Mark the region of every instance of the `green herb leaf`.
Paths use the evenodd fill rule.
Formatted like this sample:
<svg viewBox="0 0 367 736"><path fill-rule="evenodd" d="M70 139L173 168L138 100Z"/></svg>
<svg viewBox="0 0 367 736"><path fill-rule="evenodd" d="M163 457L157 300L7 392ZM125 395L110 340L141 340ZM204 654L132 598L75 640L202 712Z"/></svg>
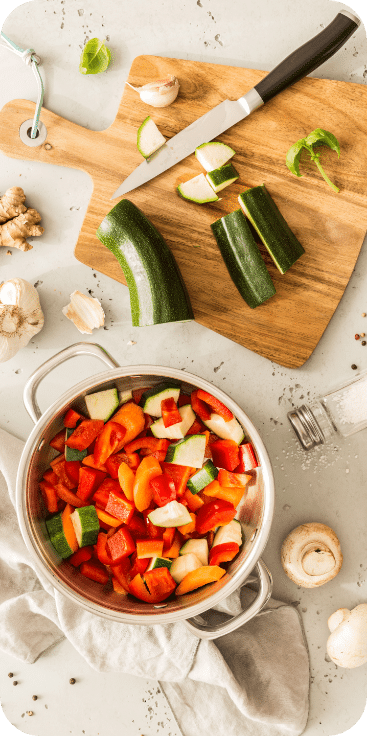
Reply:
<svg viewBox="0 0 367 736"><path fill-rule="evenodd" d="M286 155L286 164L289 170L295 175L299 177L302 176L299 169L300 162L300 158L303 148L305 144L305 139L299 139L295 144L291 146Z"/></svg>
<svg viewBox="0 0 367 736"><path fill-rule="evenodd" d="M108 68L111 60L111 51L106 47L105 43L97 38L93 38L87 42L81 55L79 70L82 74L95 74L103 72Z"/></svg>
<svg viewBox="0 0 367 736"><path fill-rule="evenodd" d="M338 159L340 156L340 147L338 141L335 136L331 133L327 131L320 128L317 128L309 134L305 140L306 144L312 147L314 144L321 143L326 145L338 154Z"/></svg>

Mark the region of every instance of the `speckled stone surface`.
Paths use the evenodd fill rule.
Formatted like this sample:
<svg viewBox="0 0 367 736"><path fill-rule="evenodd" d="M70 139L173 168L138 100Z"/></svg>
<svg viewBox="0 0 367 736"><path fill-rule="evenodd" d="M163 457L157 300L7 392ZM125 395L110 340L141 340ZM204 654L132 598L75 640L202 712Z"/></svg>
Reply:
<svg viewBox="0 0 367 736"><path fill-rule="evenodd" d="M28 253L0 251L1 280L21 276L37 286L45 316L44 330L10 361L0 365L0 426L25 440L33 426L22 404L23 385L34 369L61 349L84 338L103 345L121 365L159 364L188 370L207 379L225 391L243 407L263 436L275 472L276 504L272 531L263 556L274 577L274 596L297 604L303 619L311 656L312 679L310 716L305 736L337 735L352 727L363 713L367 691L367 666L351 671L339 669L326 656L327 618L338 607L352 607L367 600L366 516L367 510L365 451L367 430L344 441L339 439L306 455L297 442L286 416L291 407L308 401L367 368L367 349L353 335L367 330L367 279L367 251L365 243L341 303L312 357L300 370L287 370L194 323L132 329L127 288L75 261L73 251L91 192L89 176L69 169L7 159L0 152L0 192L15 184L24 187L28 203L40 210L45 233ZM320 0L300 0L226 0L188 0L176 4L169 0L123 0L35 0L16 9L6 20L3 31L22 47L33 46L42 59L42 72L46 87L45 106L78 124L101 131L113 121L131 62L139 54L155 54L270 70L285 56L329 23L342 4ZM93 672L67 642L62 642L31 667L1 655L0 691L3 708L10 722L29 734L63 736L68 733L105 736L121 732L126 736L175 736L179 733L157 683ZM279 548L287 533L299 523L316 520L330 525L338 533L344 555L344 566L336 580L317 590L298 589L285 575L280 564ZM338 54L313 74L319 77L367 84L367 40L362 26ZM99 298L106 313L105 329L83 337L61 312L75 288ZM36 99L34 77L16 56L0 47L0 107L13 98ZM98 362L79 358L54 371L39 388L39 401L44 408L76 382L102 369ZM87 39L106 36L114 59L106 74L84 77L78 71L79 55ZM20 686L14 688L6 672L13 671ZM73 688L67 682L72 675L78 680ZM23 714L33 709L33 718Z"/></svg>

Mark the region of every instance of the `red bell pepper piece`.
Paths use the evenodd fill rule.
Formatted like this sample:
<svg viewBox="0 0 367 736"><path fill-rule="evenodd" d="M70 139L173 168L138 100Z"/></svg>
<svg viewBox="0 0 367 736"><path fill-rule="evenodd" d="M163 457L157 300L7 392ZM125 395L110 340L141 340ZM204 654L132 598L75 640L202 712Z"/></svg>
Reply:
<svg viewBox="0 0 367 736"><path fill-rule="evenodd" d="M233 471L239 464L239 449L237 443L232 440L224 439L220 439L210 444L210 446L214 465L220 468L223 468L229 471Z"/></svg>
<svg viewBox="0 0 367 736"><path fill-rule="evenodd" d="M90 579L103 585L107 583L109 579L109 575L105 567L98 561L92 559L81 564L80 569L81 574Z"/></svg>
<svg viewBox="0 0 367 736"><path fill-rule="evenodd" d="M109 513L126 524L129 524L130 520L131 520L135 510L135 504L129 501L126 497L121 490L117 493L111 490L108 499L105 509L106 512Z"/></svg>
<svg viewBox="0 0 367 736"><path fill-rule="evenodd" d="M69 409L66 414L63 421L64 421L64 426L67 428L75 428L79 420L84 419L81 414L77 412L72 409Z"/></svg>
<svg viewBox="0 0 367 736"><path fill-rule="evenodd" d="M239 473L243 473L254 469L259 466L252 444L250 443L246 443L239 446L239 465L235 468L235 472Z"/></svg>
<svg viewBox="0 0 367 736"><path fill-rule="evenodd" d="M51 447L61 453L65 452L64 451L65 443L65 430L63 429L55 435L49 443Z"/></svg>
<svg viewBox="0 0 367 736"><path fill-rule="evenodd" d="M174 558L178 558L182 543L183 538L177 530L175 530L173 540L171 546L167 548L164 545L163 553L165 557Z"/></svg>
<svg viewBox="0 0 367 736"><path fill-rule="evenodd" d="M38 483L41 490L42 496L48 511L51 513L58 512L58 502L59 496L57 495L56 488L45 480Z"/></svg>
<svg viewBox="0 0 367 736"><path fill-rule="evenodd" d="M96 553L98 558L101 563L107 565L111 565L112 561L111 557L108 552L107 546L108 536L104 532L100 532L98 535L96 547Z"/></svg>
<svg viewBox="0 0 367 736"><path fill-rule="evenodd" d="M113 570L113 574L117 579L122 586L129 592L129 577L131 566L130 559L126 556L118 565L113 565L112 570Z"/></svg>
<svg viewBox="0 0 367 736"><path fill-rule="evenodd" d="M153 596L150 593L147 587L144 582L142 575L138 573L129 581L129 592L137 598L145 602L152 603L157 603L164 599L157 599Z"/></svg>
<svg viewBox="0 0 367 736"><path fill-rule="evenodd" d="M110 492L111 491L107 488L103 488L99 487L95 493L93 495L92 501L96 506L96 507L101 509L104 510L107 504Z"/></svg>
<svg viewBox="0 0 367 736"><path fill-rule="evenodd" d="M165 427L169 427L173 425L182 421L182 418L180 414L176 403L173 397L172 397L161 400L161 407L163 423Z"/></svg>
<svg viewBox="0 0 367 736"><path fill-rule="evenodd" d="M218 414L227 422L232 420L234 416L232 412L218 399L209 393L201 389L197 390L197 398L202 401L209 405L212 410Z"/></svg>
<svg viewBox="0 0 367 736"><path fill-rule="evenodd" d="M237 554L239 550L239 544L232 542L221 544L215 546L211 548L209 555L209 565L220 565L221 562L226 562L232 560Z"/></svg>
<svg viewBox="0 0 367 736"><path fill-rule="evenodd" d="M56 485L58 481L58 477L50 467L43 475L43 479L52 485Z"/></svg>
<svg viewBox="0 0 367 736"><path fill-rule="evenodd" d="M106 460L105 465L111 478L116 479L118 478L118 470L122 462L125 462L132 470L136 470L140 463L140 459L138 453L132 453L128 454L124 452L113 454Z"/></svg>
<svg viewBox="0 0 367 736"><path fill-rule="evenodd" d="M176 587L176 584L167 567L162 567L146 572L144 576L144 580L152 596L163 596L162 600L170 595Z"/></svg>
<svg viewBox="0 0 367 736"><path fill-rule="evenodd" d="M68 561L75 567L77 567L82 563L87 561L91 559L93 552L93 546L87 546L79 549L70 557L69 556Z"/></svg>
<svg viewBox="0 0 367 736"><path fill-rule="evenodd" d="M117 422L109 421L104 427L97 437L93 455L95 463L98 465L104 464L109 457L118 450L126 434L126 428Z"/></svg>
<svg viewBox="0 0 367 736"><path fill-rule="evenodd" d="M193 411L204 421L210 419L211 414L212 412L210 408L198 397L198 390L191 392L191 403Z"/></svg>
<svg viewBox="0 0 367 736"><path fill-rule="evenodd" d="M158 557L162 557L164 543L162 538L161 540L155 539L137 539L136 542L137 559L141 559L158 556Z"/></svg>
<svg viewBox="0 0 367 736"><path fill-rule="evenodd" d="M191 404L191 397L187 394L181 392L178 399L178 407L181 407L188 404Z"/></svg>
<svg viewBox="0 0 367 736"><path fill-rule="evenodd" d="M97 465L94 461L94 456L93 454L89 454L82 460L82 464L88 466L86 467L91 467L101 471L107 473L107 467L104 465Z"/></svg>
<svg viewBox="0 0 367 736"><path fill-rule="evenodd" d="M61 482L66 488L70 489L74 489L78 484L72 481L66 472L65 467L66 463L65 459L61 456L61 459L57 462L51 461L54 463L52 467L54 472L58 478L58 482Z"/></svg>
<svg viewBox="0 0 367 736"><path fill-rule="evenodd" d="M175 535L176 530L175 527L169 527L164 529L163 536L164 546L163 551L163 555L166 556L166 552L172 545Z"/></svg>
<svg viewBox="0 0 367 736"><path fill-rule="evenodd" d="M174 500L176 500L176 487L174 482L171 477L164 473L163 474L154 478L150 481L150 485L153 490L153 501L160 507L161 507Z"/></svg>
<svg viewBox="0 0 367 736"><path fill-rule="evenodd" d="M134 389L132 392L134 401L136 404L140 404L141 399L144 392L148 390L148 387L144 387L139 389Z"/></svg>
<svg viewBox="0 0 367 736"><path fill-rule="evenodd" d="M75 494L70 490L64 486L60 481L55 487L56 492L59 497L60 498L67 503L75 507L80 507L87 506L88 502L82 500Z"/></svg>
<svg viewBox="0 0 367 736"><path fill-rule="evenodd" d="M153 452L157 450L163 449L165 447L167 448L169 444L169 441L165 439L161 439L154 437L138 437L126 445L124 449L126 453L133 453L143 448L151 450Z"/></svg>
<svg viewBox="0 0 367 736"><path fill-rule="evenodd" d="M65 471L70 480L73 482L73 487L78 486L79 480L79 473L81 466L81 462L77 461L65 461Z"/></svg>
<svg viewBox="0 0 367 736"><path fill-rule="evenodd" d="M108 513L104 510L96 506L96 512L98 517L100 521L100 527L102 522L110 528L111 527L115 528L119 527L123 524L120 520ZM102 527L105 528L107 527Z"/></svg>
<svg viewBox="0 0 367 736"><path fill-rule="evenodd" d="M233 504L221 499L214 499L200 508L197 513L196 522L196 531L200 534L204 534L217 526L227 524L235 517L236 509Z"/></svg>
<svg viewBox="0 0 367 736"><path fill-rule="evenodd" d="M152 539L163 539L164 527L159 527L155 525L151 522L149 518L149 514L153 509L150 507L142 512L144 519L146 527L146 534L143 536L148 536Z"/></svg>
<svg viewBox="0 0 367 736"><path fill-rule="evenodd" d="M89 467L81 466L79 473L79 482L77 492L77 496L83 500L89 500L101 484L106 477L105 473L99 470Z"/></svg>
<svg viewBox="0 0 367 736"><path fill-rule="evenodd" d="M121 562L120 561L125 557L129 556L135 549L135 543L130 534L128 528L124 526L119 529L115 534L108 539L107 544L107 549L112 561L112 564Z"/></svg>
<svg viewBox="0 0 367 736"><path fill-rule="evenodd" d="M74 431L71 436L67 439L65 444L72 449L76 449L81 451L87 449L88 447L99 434L102 430L104 426L104 422L101 420L84 420Z"/></svg>
<svg viewBox="0 0 367 736"><path fill-rule="evenodd" d="M117 578L115 575L112 575L111 579L114 592L121 595L127 595L129 591L128 590Z"/></svg>
<svg viewBox="0 0 367 736"><path fill-rule="evenodd" d="M150 562L150 558L137 559L137 554L135 551L131 556L131 561L132 567L128 574L128 579L131 580L138 574L143 574L146 570Z"/></svg>
<svg viewBox="0 0 367 736"><path fill-rule="evenodd" d="M140 516L134 515L133 516L130 521L127 525L131 535L135 540L139 538L144 538L147 534L147 529L145 521Z"/></svg>
<svg viewBox="0 0 367 736"><path fill-rule="evenodd" d="M205 427L200 420L196 417L193 424L192 425L189 429L186 434L188 435L195 434L199 434L204 432L205 431Z"/></svg>
<svg viewBox="0 0 367 736"><path fill-rule="evenodd" d="M191 467L187 466L182 466L177 464L161 462L162 471L167 474L173 481L176 488L177 498L183 495L185 491L188 479L193 471Z"/></svg>
<svg viewBox="0 0 367 736"><path fill-rule="evenodd" d="M209 530L211 531L207 532L206 536L208 544L208 549L210 550L213 544L214 538L215 535L213 530Z"/></svg>

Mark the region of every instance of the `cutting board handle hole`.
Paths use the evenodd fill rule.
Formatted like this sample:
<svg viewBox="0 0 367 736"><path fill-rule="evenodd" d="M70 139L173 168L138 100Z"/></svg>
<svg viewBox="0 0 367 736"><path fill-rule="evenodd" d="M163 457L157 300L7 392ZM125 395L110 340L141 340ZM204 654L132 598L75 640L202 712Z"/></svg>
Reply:
<svg viewBox="0 0 367 736"><path fill-rule="evenodd" d="M27 135L30 139L31 138L32 126L30 126L27 131ZM38 138L40 134L38 129L37 129L35 138L37 139Z"/></svg>
<svg viewBox="0 0 367 736"><path fill-rule="evenodd" d="M33 123L33 119L28 119L22 123L19 129L19 135L22 142L29 147L37 147L42 145L45 141L47 137L47 130L45 125L40 121L38 125L38 129L35 138L31 139L31 132Z"/></svg>

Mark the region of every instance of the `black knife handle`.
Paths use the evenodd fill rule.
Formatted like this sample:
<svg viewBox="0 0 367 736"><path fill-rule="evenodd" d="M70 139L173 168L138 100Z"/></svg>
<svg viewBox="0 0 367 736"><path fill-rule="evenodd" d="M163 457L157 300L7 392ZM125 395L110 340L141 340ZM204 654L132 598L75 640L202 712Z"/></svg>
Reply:
<svg viewBox="0 0 367 736"><path fill-rule="evenodd" d="M360 23L359 19L347 11L341 11L329 25L318 34L292 53L254 87L265 103L280 92L301 79L317 68L337 52L358 27Z"/></svg>

